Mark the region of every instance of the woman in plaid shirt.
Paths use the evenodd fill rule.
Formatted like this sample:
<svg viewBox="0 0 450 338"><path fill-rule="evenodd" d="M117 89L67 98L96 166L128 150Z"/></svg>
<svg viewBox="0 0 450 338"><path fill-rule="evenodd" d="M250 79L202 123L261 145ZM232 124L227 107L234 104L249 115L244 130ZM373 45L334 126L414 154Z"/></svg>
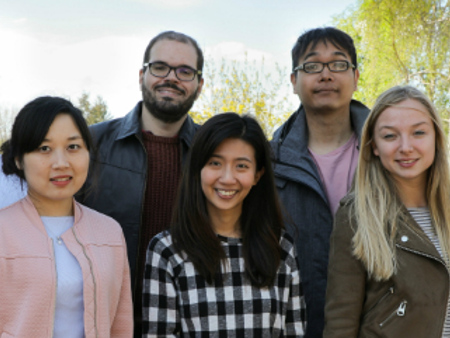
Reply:
<svg viewBox="0 0 450 338"><path fill-rule="evenodd" d="M143 327L144 337L179 336L202 337L302 337L305 326L305 306L293 242L285 232L271 166L270 147L259 124L252 118L231 113L225 113L213 117L200 128L193 142L184 171L170 229L155 236L148 247L143 292Z"/></svg>

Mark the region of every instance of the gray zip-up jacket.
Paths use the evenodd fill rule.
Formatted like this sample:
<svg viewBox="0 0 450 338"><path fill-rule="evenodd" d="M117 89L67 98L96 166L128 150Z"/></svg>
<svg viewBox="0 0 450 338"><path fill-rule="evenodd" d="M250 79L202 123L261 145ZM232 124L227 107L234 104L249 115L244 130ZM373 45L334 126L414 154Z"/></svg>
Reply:
<svg viewBox="0 0 450 338"><path fill-rule="evenodd" d="M274 172L279 195L287 215L287 230L294 238L296 245L301 276L305 295L307 319L306 337L322 337L324 322L324 311L329 248L329 241L333 224L333 217L325 191L317 168L308 151L308 131L304 108L302 106L275 132L271 143L274 154ZM350 106L350 115L352 126L359 139L362 127L369 112L368 108L358 101L352 100Z"/></svg>

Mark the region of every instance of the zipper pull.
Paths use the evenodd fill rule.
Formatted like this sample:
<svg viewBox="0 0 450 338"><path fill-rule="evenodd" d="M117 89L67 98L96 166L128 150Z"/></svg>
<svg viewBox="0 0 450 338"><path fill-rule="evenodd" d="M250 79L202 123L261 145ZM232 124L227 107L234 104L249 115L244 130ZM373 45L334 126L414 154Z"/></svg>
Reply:
<svg viewBox="0 0 450 338"><path fill-rule="evenodd" d="M397 315L401 317L405 315L405 311L407 303L407 301L403 301L400 305L397 310Z"/></svg>

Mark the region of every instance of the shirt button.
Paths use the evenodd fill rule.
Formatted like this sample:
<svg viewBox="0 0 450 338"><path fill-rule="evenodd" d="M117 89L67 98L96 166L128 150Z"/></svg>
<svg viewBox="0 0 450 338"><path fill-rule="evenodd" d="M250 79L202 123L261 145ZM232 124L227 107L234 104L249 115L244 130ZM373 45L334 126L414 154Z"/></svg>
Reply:
<svg viewBox="0 0 450 338"><path fill-rule="evenodd" d="M404 235L401 237L401 241L403 242L407 242L409 240L408 236Z"/></svg>

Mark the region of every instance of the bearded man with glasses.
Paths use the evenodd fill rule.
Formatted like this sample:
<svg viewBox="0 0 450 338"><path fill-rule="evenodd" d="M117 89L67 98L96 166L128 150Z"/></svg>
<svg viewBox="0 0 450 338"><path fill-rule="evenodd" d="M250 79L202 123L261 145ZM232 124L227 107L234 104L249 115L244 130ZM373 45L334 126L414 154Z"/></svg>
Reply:
<svg viewBox="0 0 450 338"><path fill-rule="evenodd" d="M135 337L141 337L142 307L142 287L146 249L152 237L168 227L181 172L181 167L197 128L194 122L187 114L200 94L203 84L202 71L204 58L201 49L193 38L178 32L168 31L158 35L151 40L144 53L143 65L139 72L139 80L143 99L125 117L93 125L91 131L98 150L91 157L96 169L89 177L84 189L77 198L84 204L113 218L121 224L128 247L134 306Z"/></svg>
<svg viewBox="0 0 450 338"><path fill-rule="evenodd" d="M331 27L313 29L300 36L292 50L292 60L293 64L291 78L294 93L298 95L301 102L299 109L276 131L271 142L274 152L274 171L279 194L287 214L287 229L295 239L302 281L305 295L307 322L305 337L322 337L329 248L329 240L333 224L333 219L341 198L345 196L351 186L358 159L360 132L369 111L363 104L352 99L359 77L356 52L352 38L344 32Z"/></svg>

